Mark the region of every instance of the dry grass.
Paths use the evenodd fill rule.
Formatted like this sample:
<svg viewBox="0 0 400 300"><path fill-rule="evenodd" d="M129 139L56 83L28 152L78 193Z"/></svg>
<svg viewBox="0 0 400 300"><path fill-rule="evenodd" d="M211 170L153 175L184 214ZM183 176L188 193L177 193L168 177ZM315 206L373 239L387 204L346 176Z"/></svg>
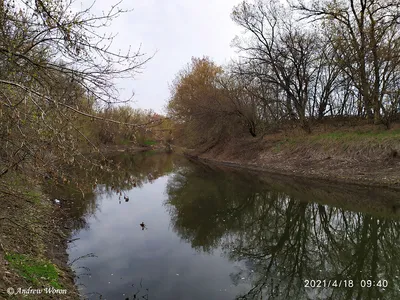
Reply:
<svg viewBox="0 0 400 300"><path fill-rule="evenodd" d="M204 158L261 168L281 173L329 179L395 186L400 186L400 124L395 124L392 129L386 130L381 126L366 124L339 127L327 124L321 124L315 127L310 135L297 128L254 138L250 137L231 139L217 145L200 155Z"/></svg>
<svg viewBox="0 0 400 300"><path fill-rule="evenodd" d="M67 267L66 240L68 233L63 227L65 215L58 207L54 205L41 193L36 184L23 177L13 174L0 182L0 299L34 299L35 295L25 297L18 295L12 297L6 294L7 287L19 288L31 288L54 287L67 289L68 295L61 295L41 294L39 299L79 299L73 280L71 270Z"/></svg>

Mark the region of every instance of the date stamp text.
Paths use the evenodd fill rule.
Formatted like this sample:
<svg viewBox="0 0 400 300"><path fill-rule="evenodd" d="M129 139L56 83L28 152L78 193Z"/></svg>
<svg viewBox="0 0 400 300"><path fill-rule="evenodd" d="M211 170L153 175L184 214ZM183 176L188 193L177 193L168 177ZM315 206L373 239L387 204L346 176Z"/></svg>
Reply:
<svg viewBox="0 0 400 300"><path fill-rule="evenodd" d="M355 287L370 288L387 288L389 284L387 280L383 279L375 280L370 279L366 280L362 280L342 279L307 279L303 281L305 288L351 288Z"/></svg>

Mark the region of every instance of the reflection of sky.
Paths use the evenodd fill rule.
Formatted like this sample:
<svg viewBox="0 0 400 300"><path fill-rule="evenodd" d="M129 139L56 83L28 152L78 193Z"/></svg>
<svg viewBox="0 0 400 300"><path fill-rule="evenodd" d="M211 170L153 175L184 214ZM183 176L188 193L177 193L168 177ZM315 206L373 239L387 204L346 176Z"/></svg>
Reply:
<svg viewBox="0 0 400 300"><path fill-rule="evenodd" d="M98 257L78 260L73 267L86 267L90 268L91 277L83 276L77 282L86 286L84 293L96 292L103 294L103 299L122 299L133 296L142 279L142 292L137 295L145 295L148 287L150 299L232 299L241 292L245 292L245 286L233 287L229 274L235 271L235 265L222 256L220 250L214 251L213 255L196 253L189 244L181 240L170 228L170 218L163 205L166 196L164 192L168 176L157 178L152 184L146 184L141 188L134 188L128 192L129 202L122 200L119 205L118 195L108 196L104 194L98 197L97 201L99 208L94 216L88 218L89 229L80 231L75 237L79 238L70 249L70 261L89 253L93 253ZM141 221L145 223L148 229L142 231L139 225ZM87 273L82 269L78 269L78 273Z"/></svg>
<svg viewBox="0 0 400 300"><path fill-rule="evenodd" d="M108 192L103 185L98 184L95 201L98 208L93 215L87 217L88 229L80 231L76 237L80 238L70 250L72 260L93 252L99 258L87 258L77 261L74 266L78 273L85 273L84 266L91 269L92 277L83 276L78 281L86 286L85 293L96 292L103 294L103 299L131 299L142 280L142 293L135 298L141 300L148 287L150 299L234 299L238 294L252 293L248 299L278 299L351 299L360 293L363 299L378 299L375 295L385 295L379 299L399 299L396 288L383 291L362 289L336 289L313 291L304 287L304 279L325 279L340 278L355 279L361 276L372 276L372 269L377 271L379 278L388 278L391 286L396 286L393 282L399 273L399 248L395 246L398 240L399 222L382 216L374 217L359 210L351 211L336 205L336 199L354 199L358 209L366 207L357 199L365 194L358 192L352 193L320 189L313 189L310 193L304 186L296 186L284 192L262 185L255 184L244 175L234 176L230 173L209 170L203 167L197 167L179 176L164 176L126 192L131 201L119 203L117 194ZM212 248L211 254L197 253L190 244ZM314 201L313 195L318 195L317 199L326 198L327 205ZM143 221L149 229L142 231L139 225ZM379 198L370 198L373 203L380 203ZM248 282L252 283L253 290L251 293ZM220 244L223 250L212 247ZM99 299L99 295L95 295L90 299ZM175 175L180 171L175 167ZM186 237L191 244L185 242Z"/></svg>

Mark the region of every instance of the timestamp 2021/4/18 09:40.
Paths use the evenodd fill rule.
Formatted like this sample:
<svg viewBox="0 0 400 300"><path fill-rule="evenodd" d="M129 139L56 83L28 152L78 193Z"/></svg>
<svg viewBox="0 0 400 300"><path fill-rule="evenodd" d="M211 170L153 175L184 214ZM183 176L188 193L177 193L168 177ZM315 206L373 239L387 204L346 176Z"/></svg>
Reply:
<svg viewBox="0 0 400 300"><path fill-rule="evenodd" d="M384 288L388 287L388 280L382 279L377 280L367 279L358 280L346 279L311 279L307 279L303 281L304 283L304 287L309 288L352 288L358 286L365 288L371 288L375 287L380 288Z"/></svg>

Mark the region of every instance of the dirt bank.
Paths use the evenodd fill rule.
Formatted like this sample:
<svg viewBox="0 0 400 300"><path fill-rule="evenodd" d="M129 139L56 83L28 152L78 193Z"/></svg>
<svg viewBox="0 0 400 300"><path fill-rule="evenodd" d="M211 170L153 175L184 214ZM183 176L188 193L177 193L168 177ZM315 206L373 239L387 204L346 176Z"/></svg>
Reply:
<svg viewBox="0 0 400 300"><path fill-rule="evenodd" d="M74 284L74 274L68 264L67 246L70 242L70 233L84 223L83 219L72 212L75 204L71 199L61 199L59 203L55 202L54 196L50 197L51 187L55 186L57 180L43 182L35 176L12 171L0 179L0 299L79 299L79 294L77 288ZM149 147L130 147L113 146L102 149L103 155L109 155L113 153L122 151L132 154L153 149ZM20 295L8 295L7 288L13 288L15 293L19 289L40 289L49 288L40 294ZM91 189L92 183L86 181L78 173L70 175L80 179L79 184L86 190ZM66 294L54 294L54 290L66 290Z"/></svg>
<svg viewBox="0 0 400 300"><path fill-rule="evenodd" d="M37 183L15 174L0 182L1 193L0 210L0 299L79 299L79 295L74 283L74 275L67 264L68 258L66 251L71 228L68 227L69 219L68 214L58 205L44 195L38 187ZM10 289L14 289L15 294L20 289L42 289L42 293L26 295L21 294L9 295ZM57 294L57 291L63 293L63 289L67 294Z"/></svg>
<svg viewBox="0 0 400 300"><path fill-rule="evenodd" d="M400 126L387 130L374 126L360 126L345 128L316 128L310 135L298 130L293 130L289 132L281 132L254 138L238 138L216 143L211 143L196 150L186 151L187 155L196 158L221 163L232 166L243 167L294 176L323 179L333 181L382 186L387 186L400 189Z"/></svg>

